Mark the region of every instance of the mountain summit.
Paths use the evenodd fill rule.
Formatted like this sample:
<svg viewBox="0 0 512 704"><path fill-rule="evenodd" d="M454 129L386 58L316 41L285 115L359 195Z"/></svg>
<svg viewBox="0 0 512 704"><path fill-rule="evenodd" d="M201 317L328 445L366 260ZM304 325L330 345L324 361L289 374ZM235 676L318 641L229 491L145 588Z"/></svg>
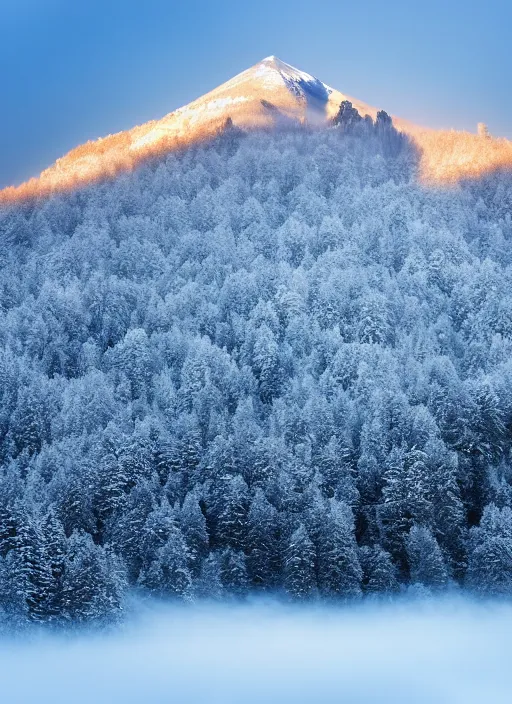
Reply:
<svg viewBox="0 0 512 704"><path fill-rule="evenodd" d="M135 152L151 145L161 145L172 140L193 141L205 134L209 135L222 128L228 118L241 128L248 129L295 122L319 124L324 123L335 115L341 101L348 98L309 74L297 69L274 56L270 56L205 95L159 120L135 129L142 131L140 136L134 129L130 149ZM356 107L365 112L372 112L372 108L356 101Z"/></svg>
<svg viewBox="0 0 512 704"><path fill-rule="evenodd" d="M210 92L160 119L79 146L57 161L39 176L18 187L10 187L0 192L0 200L5 202L69 190L131 169L146 158L210 138L222 130L229 119L237 127L247 130L293 124L320 126L330 124L342 101L349 99L361 115L376 116L377 109L332 88L315 77L288 64L274 56L269 56ZM463 177L477 176L495 168L512 165L512 142L463 132L433 130L421 127L393 116L394 127L412 136L422 154L421 171L424 179L438 181L453 181Z"/></svg>

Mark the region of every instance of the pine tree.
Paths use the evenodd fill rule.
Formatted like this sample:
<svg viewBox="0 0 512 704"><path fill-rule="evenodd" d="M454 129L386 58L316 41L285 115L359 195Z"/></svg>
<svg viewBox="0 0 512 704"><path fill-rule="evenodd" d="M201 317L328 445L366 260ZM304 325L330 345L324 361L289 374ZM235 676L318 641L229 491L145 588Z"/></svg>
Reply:
<svg viewBox="0 0 512 704"><path fill-rule="evenodd" d="M202 560L199 577L194 581L193 590L194 596L200 598L204 598L217 600L222 599L225 594L222 578L222 568L221 559L219 553L210 553Z"/></svg>
<svg viewBox="0 0 512 704"><path fill-rule="evenodd" d="M144 329L138 328L129 329L124 338L124 339L117 344L113 351L113 357L114 363L121 372L125 375L128 380L130 388L131 398L138 398L146 390L151 378L152 368L153 363L148 336Z"/></svg>
<svg viewBox="0 0 512 704"><path fill-rule="evenodd" d="M449 582L449 577L442 553L436 540L429 529L423 526L414 525L411 529L407 542L407 550L411 582L421 584L426 587L433 589L439 589L447 586Z"/></svg>
<svg viewBox="0 0 512 704"><path fill-rule="evenodd" d="M75 531L68 540L67 552L65 562L63 584L63 614L67 619L79 622L103 621L115 617L122 607L123 599L126 588L126 576L121 560L102 547L93 543L91 536L83 532Z"/></svg>
<svg viewBox="0 0 512 704"><path fill-rule="evenodd" d="M476 416L470 419L472 428L476 434L474 449L490 460L495 460L501 455L506 432L503 409L498 396L489 382L477 385L473 392L473 397L476 408Z"/></svg>
<svg viewBox="0 0 512 704"><path fill-rule="evenodd" d="M95 510L98 521L98 531L101 535L107 522L113 517L114 520L126 510L127 494L134 484L118 458L116 449L112 448L105 452L99 469L97 490L94 498Z"/></svg>
<svg viewBox="0 0 512 704"><path fill-rule="evenodd" d="M274 334L267 324L263 323L258 329L256 333L256 339L254 345L254 353L253 364L256 377L258 381L260 397L263 403L270 403L274 397L278 395L280 386L279 347Z"/></svg>
<svg viewBox="0 0 512 704"><path fill-rule="evenodd" d="M190 556L192 573L197 574L202 560L208 552L209 540L205 516L201 510L197 493L189 492L185 498L180 513L180 527L186 541Z"/></svg>
<svg viewBox="0 0 512 704"><path fill-rule="evenodd" d="M354 533L354 525L353 516L350 508L332 498L329 502L329 512L325 517L319 531L317 549L317 565L318 585L321 592L327 596L354 597L360 596L360 589L362 574Z"/></svg>
<svg viewBox="0 0 512 704"><path fill-rule="evenodd" d="M429 459L428 464L432 485L432 499L433 509L432 528L436 538L444 554L446 563L455 577L461 578L465 567L466 557L465 525L466 517L457 476L458 472L458 459L455 453L449 452L441 440L433 439L426 444L425 451Z"/></svg>
<svg viewBox="0 0 512 704"><path fill-rule="evenodd" d="M96 488L98 484L98 477L95 465L81 454L76 463L66 462L64 466L60 468L55 480L56 491L55 506L56 513L61 521L67 537L75 530L84 530L93 534L97 531L99 517L94 515L95 501L97 497Z"/></svg>
<svg viewBox="0 0 512 704"><path fill-rule="evenodd" d="M322 449L319 458L319 465L322 477L322 491L329 498L333 497L351 506L356 507L359 501L359 493L355 485L353 473L353 450L333 436L329 441Z"/></svg>
<svg viewBox="0 0 512 704"><path fill-rule="evenodd" d="M316 592L315 561L315 549L313 543L310 539L303 524L300 524L298 528L292 533L285 551L284 576L284 582L285 588L290 595L297 599L306 599L312 597Z"/></svg>
<svg viewBox="0 0 512 704"><path fill-rule="evenodd" d="M53 595L52 590L53 577L45 549L39 516L30 514L21 507L18 507L16 518L16 535L13 549L7 554L6 562L13 598L12 607L33 621L43 621L48 617L50 610L50 604Z"/></svg>
<svg viewBox="0 0 512 704"><path fill-rule="evenodd" d="M42 546L45 568L49 569L47 593L44 600L45 615L52 619L60 616L62 610L63 588L63 579L67 546L66 536L62 525L51 507L43 518L41 527L42 539Z"/></svg>
<svg viewBox="0 0 512 704"><path fill-rule="evenodd" d="M467 583L471 589L480 594L499 595L508 596L512 589L512 511L509 507L505 507L501 510L492 503L485 507L479 526L471 528L469 541L468 558Z"/></svg>
<svg viewBox="0 0 512 704"><path fill-rule="evenodd" d="M358 335L358 339L363 343L369 343L384 344L392 342L392 328L389 323L385 300L381 296L373 296L365 298L359 318Z"/></svg>
<svg viewBox="0 0 512 704"><path fill-rule="evenodd" d="M378 518L383 547L390 552L403 574L407 571L406 541L414 522L430 525L434 524L434 516L432 500L434 489L434 477L428 465L428 459L424 452L414 448L409 451L393 450L388 459L388 468L384 474L383 501L378 507Z"/></svg>
<svg viewBox="0 0 512 704"><path fill-rule="evenodd" d="M154 468L153 461L152 444L150 438L136 433L132 436L127 437L121 446L117 450L118 461L123 475L126 477L127 481L125 488L126 492L134 486L144 481L151 481L153 477L153 472Z"/></svg>
<svg viewBox="0 0 512 704"><path fill-rule="evenodd" d="M337 115L333 118L333 124L342 126L346 132L351 130L362 122L362 118L357 109L353 107L352 102L345 100L341 102Z"/></svg>
<svg viewBox="0 0 512 704"><path fill-rule="evenodd" d="M112 522L108 526L105 536L106 541L118 555L122 557L126 565L130 581L136 581L143 564L148 544L145 528L149 517L156 508L155 503L154 486L148 482L143 482L133 488L127 497L124 511Z"/></svg>
<svg viewBox="0 0 512 704"><path fill-rule="evenodd" d="M148 566L142 570L138 580L140 584L158 596L169 596L177 598L189 598L192 585L192 576L189 568L190 560L190 554L184 537L179 528L173 525L164 544L156 550L156 554Z"/></svg>
<svg viewBox="0 0 512 704"><path fill-rule="evenodd" d="M383 109L377 112L376 122L376 126L382 128L390 128L392 125L392 119Z"/></svg>
<svg viewBox="0 0 512 704"><path fill-rule="evenodd" d="M220 546L229 546L236 550L244 548L247 528L247 519L249 499L248 489L243 477L239 476L229 477L218 484L215 500L215 512L216 516L215 527L215 536L216 544Z"/></svg>
<svg viewBox="0 0 512 704"><path fill-rule="evenodd" d="M50 433L47 422L48 416L43 394L34 384L26 388L19 393L18 404L12 416L10 424L10 430L13 446L13 456L17 456L24 451L31 455L40 451L43 443Z"/></svg>
<svg viewBox="0 0 512 704"><path fill-rule="evenodd" d="M15 511L4 482L2 489L6 489L0 493L0 556L5 557L9 551L15 546L16 528Z"/></svg>
<svg viewBox="0 0 512 704"><path fill-rule="evenodd" d="M278 571L278 518L276 509L269 503L261 489L257 489L252 500L248 515L247 549L248 553L247 559L249 576L254 585L269 587L275 582Z"/></svg>
<svg viewBox="0 0 512 704"><path fill-rule="evenodd" d="M149 566L157 554L158 550L165 545L169 537L178 524L176 513L171 507L165 498L158 507L157 506L150 512L145 521L139 540L140 546L139 548L143 565L145 567Z"/></svg>
<svg viewBox="0 0 512 704"><path fill-rule="evenodd" d="M391 559L391 556L378 545L370 547L366 545L360 549L360 560L363 572L363 576L362 580L364 592L371 595L389 595L395 593L398 589L397 571Z"/></svg>
<svg viewBox="0 0 512 704"><path fill-rule="evenodd" d="M235 550L230 547L223 549L220 555L221 575L222 584L227 593L240 597L244 595L248 588L248 581L245 554L241 551Z"/></svg>
<svg viewBox="0 0 512 704"><path fill-rule="evenodd" d="M196 479L196 471L200 461L202 452L200 431L197 417L195 413L181 415L175 431L176 435L165 446L161 448L157 459L159 475L162 479L166 476L166 492L172 501L182 501L189 487L192 488Z"/></svg>

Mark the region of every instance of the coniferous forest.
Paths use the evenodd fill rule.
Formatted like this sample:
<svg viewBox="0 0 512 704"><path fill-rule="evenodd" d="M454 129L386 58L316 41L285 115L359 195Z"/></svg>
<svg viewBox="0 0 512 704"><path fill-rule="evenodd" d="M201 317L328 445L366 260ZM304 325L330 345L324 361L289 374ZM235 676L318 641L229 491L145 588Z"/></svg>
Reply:
<svg viewBox="0 0 512 704"><path fill-rule="evenodd" d="M297 600L346 600L413 589L435 592L459 587L480 595L506 595L512 591L512 174L503 171L453 186L433 187L419 182L417 150L384 113L364 120L345 102L333 127L321 130L304 127L245 135L230 124L214 141L161 157L114 181L0 210L0 607L3 621L100 622L117 617L129 592L174 599L235 598L271 592Z"/></svg>

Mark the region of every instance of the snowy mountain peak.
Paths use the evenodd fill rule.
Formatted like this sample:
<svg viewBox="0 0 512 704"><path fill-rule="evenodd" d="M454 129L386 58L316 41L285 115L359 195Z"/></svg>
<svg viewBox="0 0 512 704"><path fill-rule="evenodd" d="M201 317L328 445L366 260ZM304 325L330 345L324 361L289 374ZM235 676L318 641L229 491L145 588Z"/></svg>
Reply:
<svg viewBox="0 0 512 704"><path fill-rule="evenodd" d="M272 55L263 59L260 63L265 65L273 69L283 73L288 73L291 75L295 73L302 73L298 69L287 63L283 61L276 56Z"/></svg>
<svg viewBox="0 0 512 704"><path fill-rule="evenodd" d="M0 193L0 200L10 200L66 190L133 168L143 159L210 138L222 130L228 118L237 126L245 130L251 130L295 123L321 125L328 124L337 111L340 103L346 96L334 90L313 76L286 63L275 56L269 56L198 99L158 120L80 146L59 160L38 177L17 188L10 188ZM355 100L354 106L363 114L375 115L376 110Z"/></svg>
<svg viewBox="0 0 512 704"><path fill-rule="evenodd" d="M331 88L312 75L296 68L291 65L284 62L275 56L269 56L261 61L255 68L254 72L257 77L269 72L277 73L280 80L284 83L286 87L295 97L310 100L315 100L325 104L328 100L330 95L333 92Z"/></svg>
<svg viewBox="0 0 512 704"><path fill-rule="evenodd" d="M273 55L262 60L260 64L267 66L291 78L296 78L300 77L305 80L312 81L318 80L310 74L300 70Z"/></svg>

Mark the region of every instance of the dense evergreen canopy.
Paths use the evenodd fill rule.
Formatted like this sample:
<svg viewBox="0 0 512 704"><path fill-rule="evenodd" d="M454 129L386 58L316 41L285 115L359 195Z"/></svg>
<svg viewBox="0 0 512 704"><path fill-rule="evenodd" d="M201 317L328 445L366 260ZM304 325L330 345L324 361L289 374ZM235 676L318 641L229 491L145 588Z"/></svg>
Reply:
<svg viewBox="0 0 512 704"><path fill-rule="evenodd" d="M148 164L130 175L68 195L0 210L0 602L6 619L101 620L116 613L129 586L162 596L185 598L241 596L251 590L277 590L298 598L355 598L362 594L391 593L412 584L436 591L457 583L482 593L509 593L512 588L512 175L501 173L444 190L418 184L416 151L381 112L376 122L358 119L345 104L332 128L319 131L304 128L243 136L231 126L214 142Z"/></svg>

